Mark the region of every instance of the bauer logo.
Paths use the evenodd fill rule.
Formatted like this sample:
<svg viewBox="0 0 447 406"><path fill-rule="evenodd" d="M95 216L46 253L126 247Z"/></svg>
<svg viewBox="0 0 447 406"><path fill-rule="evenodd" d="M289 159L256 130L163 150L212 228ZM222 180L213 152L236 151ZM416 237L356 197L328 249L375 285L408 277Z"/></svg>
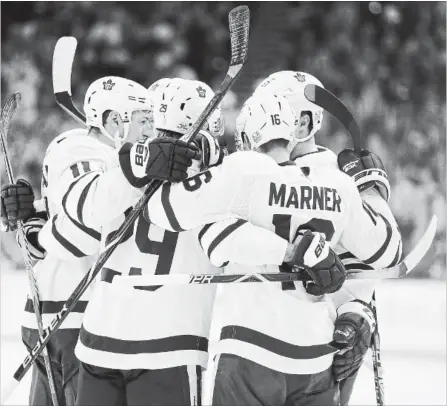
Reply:
<svg viewBox="0 0 447 406"><path fill-rule="evenodd" d="M213 275L191 275L190 278L190 282L188 283L195 284L204 284L211 283L212 278L213 280Z"/></svg>
<svg viewBox="0 0 447 406"><path fill-rule="evenodd" d="M103 82L104 90L112 90L112 88L113 88L115 84L112 80L113 79L108 79L108 80Z"/></svg>
<svg viewBox="0 0 447 406"><path fill-rule="evenodd" d="M197 91L200 98L205 98L206 96L206 90L202 87L200 86L196 88Z"/></svg>
<svg viewBox="0 0 447 406"><path fill-rule="evenodd" d="M343 171L346 172L347 172L352 169L356 167L357 165L358 160L354 161L353 161L343 166Z"/></svg>

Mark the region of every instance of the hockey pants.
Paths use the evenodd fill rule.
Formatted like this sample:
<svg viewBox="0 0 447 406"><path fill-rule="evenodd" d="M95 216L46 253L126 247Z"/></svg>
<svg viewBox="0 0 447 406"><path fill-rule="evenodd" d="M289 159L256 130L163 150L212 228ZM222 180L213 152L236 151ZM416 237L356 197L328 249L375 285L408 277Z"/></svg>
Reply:
<svg viewBox="0 0 447 406"><path fill-rule="evenodd" d="M339 388L334 379L331 368L325 371L310 375L302 375L288 374L276 371L235 355L223 354L218 357L217 368L215 375L212 402L212 406L339 406Z"/></svg>
<svg viewBox="0 0 447 406"><path fill-rule="evenodd" d="M150 370L135 369L131 370L119 370L99 367L81 362L78 385L78 394L76 406L201 406L201 394L202 374L200 366L182 366L164 369Z"/></svg>
<svg viewBox="0 0 447 406"><path fill-rule="evenodd" d="M357 370L352 373L345 379L341 381L340 381L339 385L340 391L340 406L347 406L349 405L349 401L353 391L355 381L357 377L360 367Z"/></svg>
<svg viewBox="0 0 447 406"><path fill-rule="evenodd" d="M61 329L56 332L54 337L49 342L47 346L51 363L56 389L59 406L74 406L76 398L77 382L79 367L79 362L74 353L74 349L78 339L79 329ZM30 406L52 406L52 402L44 360L40 355L33 366L30 394L29 401ZM35 346L39 336L37 330L22 327L22 339L24 343L29 351Z"/></svg>

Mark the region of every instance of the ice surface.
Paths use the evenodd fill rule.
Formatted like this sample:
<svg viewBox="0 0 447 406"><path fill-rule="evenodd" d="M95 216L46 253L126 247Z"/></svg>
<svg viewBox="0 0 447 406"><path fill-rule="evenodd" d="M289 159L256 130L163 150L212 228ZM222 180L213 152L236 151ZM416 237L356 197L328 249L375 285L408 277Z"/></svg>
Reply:
<svg viewBox="0 0 447 406"><path fill-rule="evenodd" d="M384 368L385 395L386 405L446 405L446 289L445 282L421 280L382 281L377 290L377 298L382 349L382 361ZM20 339L20 321L27 284L25 273L3 269L0 276L1 322L1 336L0 357L1 371L0 380L1 388L5 387L15 370L26 354ZM371 357L367 356L367 361L359 374L351 401L352 406L369 405L376 405ZM28 395L31 375L29 371L9 400L7 405L27 405ZM205 391L209 386L209 372L204 383Z"/></svg>

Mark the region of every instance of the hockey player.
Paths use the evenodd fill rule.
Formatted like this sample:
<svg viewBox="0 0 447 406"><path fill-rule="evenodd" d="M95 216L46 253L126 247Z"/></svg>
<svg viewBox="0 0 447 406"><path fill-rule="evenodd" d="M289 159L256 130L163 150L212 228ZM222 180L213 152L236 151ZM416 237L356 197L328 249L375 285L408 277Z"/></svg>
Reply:
<svg viewBox="0 0 447 406"><path fill-rule="evenodd" d="M317 230L324 233L332 247L340 243L364 261L374 255L376 267L389 266L389 256L395 254L399 241L394 248L388 245L388 225L377 221L363 207L362 201L353 181L339 170L326 177L306 177L306 169L302 171L293 166L278 166L276 162L287 162L289 156L287 143L275 140L273 151L266 155L253 152L237 152L226 158L222 164L178 185L165 185L149 202L146 214L154 223L172 230L187 229L206 223L234 217L234 229L238 223L248 220L254 224L277 232L293 241L297 231L305 229ZM285 380L274 378L275 373L298 375L300 381L308 379L311 387L314 381L310 375L320 373L321 389L316 389L315 402L321 402L324 397L334 395L333 378L331 367L334 352L310 351L316 343L327 349L333 337L334 323L329 314L331 303L316 305L308 294L326 293L307 285L304 292L295 284L296 291L280 296L286 302L296 299L307 311L300 313L300 306L286 306L295 310L293 324L287 312L287 320L281 323L284 312L276 312L276 306L269 311L274 313L271 320L263 314L259 317L237 319L240 333L236 332L234 325L225 333L220 345L225 347L227 352L235 353L226 362L231 372L221 375L221 398L212 400L218 404L251 404L261 397L266 404L286 402L284 386L280 391L282 398L272 402L270 396L273 387L255 385L252 379L259 380L257 376L242 358L261 365L258 372L269 381L284 385ZM239 120L237 145L250 149L256 148L266 131L274 139L283 124L282 103L273 111L262 104L262 98L257 97L244 107ZM224 235L214 234L207 251L213 261L213 251L231 230ZM374 322L367 308L362 312L365 324L370 322L369 330L373 330ZM318 321L311 327L308 337L301 328L309 319ZM295 394L299 405L306 388L297 387ZM246 372L245 378L233 381L237 370ZM339 310L339 321L344 320L342 313L350 311L348 306ZM230 385L245 385L254 384L242 391ZM234 315L240 313L240 307L235 306ZM237 392L242 398L231 398ZM362 224L361 229L356 228L356 224ZM163 207L159 204L163 195ZM201 237L202 245L206 234ZM265 149L272 149L268 143ZM292 403L294 394L290 394Z"/></svg>
<svg viewBox="0 0 447 406"><path fill-rule="evenodd" d="M165 231L149 223L141 216L127 240L119 246L106 265L101 280L86 312L76 353L82 362L80 375L78 404L117 404L172 405L201 404L201 371L208 363L208 338L215 288L202 286L182 287L155 287L144 290L122 289L116 284L122 275L137 275L151 274L216 272L199 246L199 229L180 234ZM179 137L187 131L200 114L213 95L211 89L202 82L173 79L163 83L154 98L154 124L160 135L171 135ZM197 141L202 152L201 159L190 169L197 172L202 164L207 167L218 163L221 156L214 136L220 136L223 131L223 122L219 109L208 119L207 128L211 133L200 133ZM95 199L76 185L67 194L66 208L74 216L78 215L71 200L78 201L81 195L87 195L82 211L84 224L95 220L95 210L113 210L113 202L108 206L95 208ZM141 178L133 163L140 143L124 145L120 152L122 170L130 180ZM240 228L244 236L256 234L258 240L286 243L272 233L265 234L246 226ZM105 237L122 222L121 218L102 225ZM280 264L285 258L286 250L282 250ZM265 253L265 261L270 261Z"/></svg>
<svg viewBox="0 0 447 406"><path fill-rule="evenodd" d="M364 261L359 261L350 251L346 252L346 247L338 246L334 249L340 256L348 270L357 269L365 270L396 265L400 261L402 250L400 233L394 217L387 203L390 195L390 187L382 161L378 156L367 150L361 151L360 155L350 149L345 149L336 156L333 152L316 144L315 135L322 125L323 109L307 100L304 95L304 88L308 83L323 87L319 80L308 73L289 71L281 71L271 75L256 88L255 94L269 93L285 96L300 120L294 141L291 145L291 159L300 167L309 172L309 178L331 176L331 174L340 170L353 178L362 198L364 208L374 222L381 224L387 232L385 242L376 253ZM335 355L333 368L336 378L340 383L340 406L348 405L357 373L370 344L373 331L362 315L371 311L369 304L375 284L367 281L348 281L338 293L331 296L340 316L335 323L334 341L350 344L351 350ZM379 267L376 261L380 258L384 258ZM357 227L362 227L361 222Z"/></svg>
<svg viewBox="0 0 447 406"><path fill-rule="evenodd" d="M200 248L196 232L180 234L163 230L149 223L141 216L123 242L116 249L103 268L102 274L85 314L76 353L81 362L77 405L198 405L201 400L201 369L208 364L208 335L215 290L197 286L187 290L172 287L155 287L146 290L118 289L115 281L122 275L161 274L189 272L216 272ZM63 204L67 214L86 227L101 227L103 247L123 221L128 211L141 195L140 188L145 186L153 176L147 176L148 157L146 153L149 146L149 160L153 155L147 140L141 140L134 144L129 143L120 148L118 173L112 169L90 166L92 170L79 182L73 183L67 190ZM173 138L177 139L189 129L212 97L212 90L202 82L174 79L160 86L161 96L151 95L154 101L154 123L157 129L157 138L151 143ZM223 121L219 110L209 118L208 127L216 135L223 133ZM196 157L196 147L185 147L186 164ZM98 193L98 185L104 178L111 179L110 183ZM105 201L102 194L114 195Z"/></svg>
<svg viewBox="0 0 447 406"><path fill-rule="evenodd" d="M93 83L85 103L90 126L89 131L78 129L61 134L48 147L43 163L42 200L33 204L35 194L28 182L20 180L14 185L4 185L1 196L2 222L7 229L14 230L18 220L23 221L31 257L38 261L34 268L36 274L41 302L41 309L44 326L49 323L65 302L91 265L93 258L88 256L97 252L99 248L100 233L92 228L86 227L63 211L64 190L80 179L92 169L107 164L108 159L118 158L116 150L109 145L118 144L126 135L135 139L151 134L147 116L150 103L146 98L146 89L136 83L122 78L107 77ZM48 345L60 405L74 405L76 394L79 363L74 354L74 348L78 338L82 317L87 304L88 292L69 315ZM167 139L154 151L159 160L153 168L156 176L172 180L179 180L186 176L186 166L174 164L177 155L183 160L183 150L177 150L180 145L177 140ZM52 405L43 359L38 358L33 371L30 399L30 405ZM28 298L26 306L22 332L23 340L29 349L33 348L38 336L32 302ZM164 163L163 152L172 162ZM42 208L37 212L34 206ZM106 140L107 145L98 139Z"/></svg>

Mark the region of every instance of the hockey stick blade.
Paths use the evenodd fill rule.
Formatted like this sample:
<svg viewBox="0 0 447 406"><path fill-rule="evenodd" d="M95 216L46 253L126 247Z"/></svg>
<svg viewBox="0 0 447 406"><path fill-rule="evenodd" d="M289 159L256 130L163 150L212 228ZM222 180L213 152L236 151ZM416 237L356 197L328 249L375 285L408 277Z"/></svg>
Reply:
<svg viewBox="0 0 447 406"><path fill-rule="evenodd" d="M1 111L0 122L1 138L0 140L2 152L4 156L5 166L8 178L10 183L15 183L12 169L10 161L8 157L6 142L10 124L13 116L18 107L21 100L21 96L20 92L16 92L9 96L3 106Z"/></svg>
<svg viewBox="0 0 447 406"><path fill-rule="evenodd" d="M16 92L9 96L3 106L1 111L0 122L1 128L4 135L6 137L8 132L10 123L13 116L16 110L19 106L21 100L21 96L20 92Z"/></svg>
<svg viewBox="0 0 447 406"><path fill-rule="evenodd" d="M187 142L193 140L205 122L213 112L236 80L247 60L249 35L250 13L248 6L238 6L230 11L229 16L229 28L230 34L231 56L230 65L225 78L213 97L199 117L189 132L184 135L181 139Z"/></svg>
<svg viewBox="0 0 447 406"><path fill-rule="evenodd" d="M359 152L363 147L364 141L361 136L361 132L357 122L354 116L348 109L336 96L326 89L316 85L310 84L305 87L304 93L306 98L311 102L326 110L327 111L340 121L350 134L354 144L354 149Z"/></svg>
<svg viewBox="0 0 447 406"><path fill-rule="evenodd" d="M72 69L77 45L77 40L73 37L61 37L57 42L55 46L53 55L52 74L54 96L58 105L64 110L73 118L81 124L85 125L86 121L85 117L74 104L72 99L71 82Z"/></svg>
<svg viewBox="0 0 447 406"><path fill-rule="evenodd" d="M7 143L6 145L10 123L15 112L18 107L21 100L21 95L18 91L8 97L2 108L0 118L0 139L1 149L4 156L5 168L7 173L8 179L10 183L14 183L14 178L11 164L9 158L8 160ZM5 232L7 231L6 225L1 222L0 231Z"/></svg>

